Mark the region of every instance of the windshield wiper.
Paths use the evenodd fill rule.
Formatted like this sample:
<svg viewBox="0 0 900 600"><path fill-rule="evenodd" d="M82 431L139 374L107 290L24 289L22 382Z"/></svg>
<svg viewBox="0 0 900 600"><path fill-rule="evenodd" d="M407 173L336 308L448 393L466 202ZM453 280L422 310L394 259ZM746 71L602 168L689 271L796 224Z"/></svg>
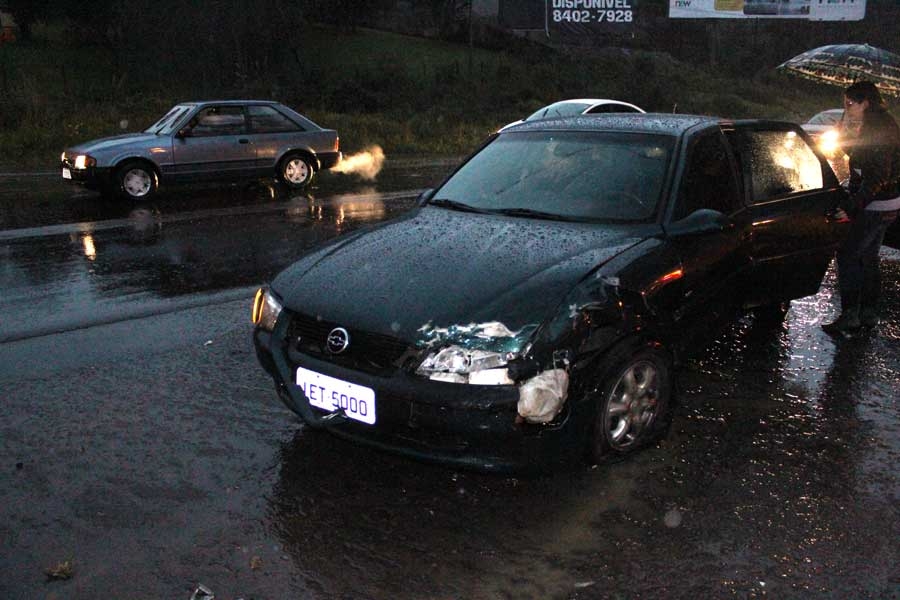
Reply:
<svg viewBox="0 0 900 600"><path fill-rule="evenodd" d="M494 209L489 212L499 214L510 216L528 217L548 220L569 221L586 221L587 219L580 217L570 216L525 208L508 208L504 209Z"/></svg>
<svg viewBox="0 0 900 600"><path fill-rule="evenodd" d="M430 205L446 208L463 212L484 213L488 211L460 202L447 199L432 199L427 203Z"/></svg>

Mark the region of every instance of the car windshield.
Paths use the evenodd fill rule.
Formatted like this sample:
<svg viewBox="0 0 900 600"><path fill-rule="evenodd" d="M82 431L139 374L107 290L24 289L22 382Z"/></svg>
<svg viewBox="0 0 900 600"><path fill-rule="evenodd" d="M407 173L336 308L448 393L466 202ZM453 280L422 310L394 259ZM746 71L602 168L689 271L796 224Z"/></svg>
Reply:
<svg viewBox="0 0 900 600"><path fill-rule="evenodd" d="M650 222L655 217L674 142L671 136L630 133L596 132L510 132L499 136L465 164L434 193L429 203L451 209L508 214L529 217L582 221L619 222Z"/></svg>
<svg viewBox="0 0 900 600"><path fill-rule="evenodd" d="M190 108L190 106L184 105L176 105L171 109L161 118L155 123L145 130L144 133L160 134L161 133L171 133L174 126L178 123L180 119Z"/></svg>
<svg viewBox="0 0 900 600"><path fill-rule="evenodd" d="M525 120L531 120L547 118L571 116L580 114L591 105L587 103L577 102L559 102L542 108L528 116Z"/></svg>

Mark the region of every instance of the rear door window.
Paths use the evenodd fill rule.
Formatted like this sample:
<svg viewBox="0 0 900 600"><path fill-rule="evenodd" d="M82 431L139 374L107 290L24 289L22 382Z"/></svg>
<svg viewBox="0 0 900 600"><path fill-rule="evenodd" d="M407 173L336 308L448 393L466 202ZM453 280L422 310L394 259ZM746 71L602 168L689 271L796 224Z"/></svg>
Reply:
<svg viewBox="0 0 900 600"><path fill-rule="evenodd" d="M253 132L258 133L273 133L297 131L301 129L300 127L288 118L270 106L249 106L248 109L250 120L250 125Z"/></svg>
<svg viewBox="0 0 900 600"><path fill-rule="evenodd" d="M822 165L815 153L801 136L792 130L780 131L743 130L735 134L737 143L740 145L750 180L750 196L753 203L760 203L796 193L824 188Z"/></svg>

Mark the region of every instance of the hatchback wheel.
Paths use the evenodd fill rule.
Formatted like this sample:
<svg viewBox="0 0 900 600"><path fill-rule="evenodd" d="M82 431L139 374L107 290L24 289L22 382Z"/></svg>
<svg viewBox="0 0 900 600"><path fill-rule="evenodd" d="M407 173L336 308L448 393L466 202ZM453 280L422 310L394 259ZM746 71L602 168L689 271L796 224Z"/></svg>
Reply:
<svg viewBox="0 0 900 600"><path fill-rule="evenodd" d="M143 163L133 162L124 164L117 173L118 190L125 196L133 200L144 199L148 198L156 192L158 185L158 178L153 168Z"/></svg>
<svg viewBox="0 0 900 600"><path fill-rule="evenodd" d="M314 172L312 167L306 158L300 155L294 154L287 157L282 161L279 170L279 178L287 185L292 188L298 189L306 187L311 182Z"/></svg>
<svg viewBox="0 0 900 600"><path fill-rule="evenodd" d="M668 426L671 407L672 393L671 365L667 355L661 351L654 348L647 347L625 353L614 352L604 363L601 378L594 387L587 391L594 396L597 412L591 439L590 456L595 462L626 454L646 445L660 436Z"/></svg>

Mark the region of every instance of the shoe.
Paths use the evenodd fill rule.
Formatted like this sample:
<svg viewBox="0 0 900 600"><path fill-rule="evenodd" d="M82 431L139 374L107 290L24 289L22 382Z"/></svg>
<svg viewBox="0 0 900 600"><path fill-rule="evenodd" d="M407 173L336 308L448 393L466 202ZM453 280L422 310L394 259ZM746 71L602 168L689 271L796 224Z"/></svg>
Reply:
<svg viewBox="0 0 900 600"><path fill-rule="evenodd" d="M860 311L860 322L863 327L875 327L879 324L880 320L877 310L868 308L865 308Z"/></svg>
<svg viewBox="0 0 900 600"><path fill-rule="evenodd" d="M848 314L844 313L833 322L823 325L822 328L826 333L833 335L837 334L847 336L849 336L861 328L862 324L858 316L852 313Z"/></svg>

